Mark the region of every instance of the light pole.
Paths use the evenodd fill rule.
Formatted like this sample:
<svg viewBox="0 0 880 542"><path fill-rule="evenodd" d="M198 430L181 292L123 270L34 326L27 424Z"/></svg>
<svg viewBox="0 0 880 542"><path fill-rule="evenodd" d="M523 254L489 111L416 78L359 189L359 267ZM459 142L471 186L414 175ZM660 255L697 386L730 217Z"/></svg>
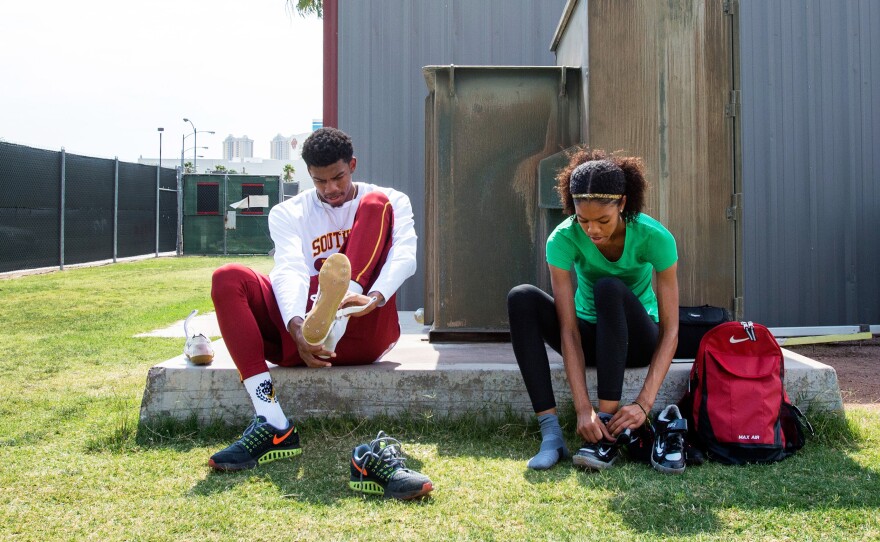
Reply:
<svg viewBox="0 0 880 542"><path fill-rule="evenodd" d="M160 191L161 183L160 181L162 161L162 138L164 130L163 126L156 129L159 134L159 162L157 167L156 188L156 214L155 237L155 256L158 257L159 253L159 233L160 211Z"/></svg>
<svg viewBox="0 0 880 542"><path fill-rule="evenodd" d="M210 148L206 146L191 146L193 147L188 147L182 150L181 155L181 161L183 164L183 157L186 151L194 150L194 159L198 157L204 158L204 156L196 154L198 150L206 150ZM193 173L197 174L198 173L195 168L195 162L193 162Z"/></svg>
<svg viewBox="0 0 880 542"><path fill-rule="evenodd" d="M189 123L193 128L193 132L189 134L182 134L181 157L181 162L180 164L182 173L184 170L184 152L190 149L185 147L185 139L190 136L194 136L194 145L197 145L197 133L205 133L213 135L216 132L207 130L196 130L191 120L184 118L183 120ZM197 174L197 155L194 151L193 172ZM207 147L197 147L202 148L207 149ZM196 147L190 147L195 149Z"/></svg>
<svg viewBox="0 0 880 542"><path fill-rule="evenodd" d="M183 239L183 193L184 189L183 176L185 173L185 152L190 149L185 148L185 139L191 135L197 138L197 133L199 132L188 118L183 118L184 122L189 122L194 131L190 134L182 134L180 168L177 181L178 185L178 231L177 254L181 256L183 249L182 245ZM198 157L196 149L194 151L193 173L196 173L196 161ZM215 131L201 131L202 133L215 134Z"/></svg>
<svg viewBox="0 0 880 542"><path fill-rule="evenodd" d="M183 121L189 123L193 129L192 135L194 136L194 145L198 146L197 145L197 133L208 133L213 135L216 132L203 130L201 131L197 130L192 121L187 118L183 118ZM193 170L197 173L197 155L194 151ZM184 139L189 135L185 135Z"/></svg>
<svg viewBox="0 0 880 542"><path fill-rule="evenodd" d="M183 118L183 121L188 123L192 126L193 130L194 140L194 144L197 144L197 130L192 121L187 118ZM197 171L196 164L196 157L194 152L194 160L193 164L194 168L194 171Z"/></svg>

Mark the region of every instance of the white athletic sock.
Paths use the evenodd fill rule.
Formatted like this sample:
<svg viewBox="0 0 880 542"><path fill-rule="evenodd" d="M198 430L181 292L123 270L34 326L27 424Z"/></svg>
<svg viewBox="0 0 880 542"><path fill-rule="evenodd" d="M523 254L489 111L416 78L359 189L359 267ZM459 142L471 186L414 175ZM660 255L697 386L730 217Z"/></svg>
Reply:
<svg viewBox="0 0 880 542"><path fill-rule="evenodd" d="M351 280L349 286L348 291L351 292L358 294L363 294L363 288L360 284L353 280Z"/></svg>
<svg viewBox="0 0 880 542"><path fill-rule="evenodd" d="M265 417L267 422L279 429L286 429L289 423L275 396L275 390L271 376L269 372L264 372L245 379L243 383L252 401L257 415Z"/></svg>

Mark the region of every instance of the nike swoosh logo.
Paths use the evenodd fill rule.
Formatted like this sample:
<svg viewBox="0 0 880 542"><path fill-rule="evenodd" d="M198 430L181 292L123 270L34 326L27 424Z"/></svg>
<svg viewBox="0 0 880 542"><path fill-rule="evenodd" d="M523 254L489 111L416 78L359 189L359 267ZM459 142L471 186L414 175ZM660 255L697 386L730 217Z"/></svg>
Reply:
<svg viewBox="0 0 880 542"><path fill-rule="evenodd" d="M734 344L745 341L749 340L748 337L739 339L734 339L734 337L732 335L729 340L730 343Z"/></svg>
<svg viewBox="0 0 880 542"><path fill-rule="evenodd" d="M273 436L273 445L277 445L286 440L289 435L293 432L295 428L291 427L287 433L280 437L276 436L278 435Z"/></svg>
<svg viewBox="0 0 880 542"><path fill-rule="evenodd" d="M351 462L355 469L363 475L368 476L366 469L359 466L354 460L355 459L351 459Z"/></svg>

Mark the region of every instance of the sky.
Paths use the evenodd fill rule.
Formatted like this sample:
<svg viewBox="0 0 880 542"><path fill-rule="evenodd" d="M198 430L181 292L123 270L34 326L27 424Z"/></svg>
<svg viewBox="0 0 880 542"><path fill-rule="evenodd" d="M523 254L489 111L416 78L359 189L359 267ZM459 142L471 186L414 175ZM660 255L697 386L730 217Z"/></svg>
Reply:
<svg viewBox="0 0 880 542"><path fill-rule="evenodd" d="M286 136L311 131L312 121L322 117L322 21L315 16L302 17L288 10L286 0L156 0L136 2L128 0L1 0L0 5L0 140L57 151L63 147L70 153L136 162L140 156L157 158L160 145L158 127L163 127L162 158L181 155L183 136L194 131L182 118L189 118L200 132L197 136L198 152L206 158L222 158L222 142L229 134L254 140L254 157L269 158L269 141L279 133ZM191 134L185 141L186 147L194 146Z"/></svg>

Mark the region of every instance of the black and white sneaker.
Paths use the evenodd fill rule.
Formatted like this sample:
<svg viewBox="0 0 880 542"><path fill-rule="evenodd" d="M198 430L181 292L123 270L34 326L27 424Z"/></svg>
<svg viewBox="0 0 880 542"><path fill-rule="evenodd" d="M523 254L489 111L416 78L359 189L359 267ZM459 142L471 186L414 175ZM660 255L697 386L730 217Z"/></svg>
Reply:
<svg viewBox="0 0 880 542"><path fill-rule="evenodd" d="M573 456L572 460L574 465L580 467L595 470L604 470L610 468L618 457L619 453L618 443L615 441L602 441L595 443L584 442L583 444ZM599 413L598 417L606 426L613 416L605 413Z"/></svg>
<svg viewBox="0 0 880 542"><path fill-rule="evenodd" d="M602 442L594 443L585 442L573 456L573 464L576 466L594 470L604 470L610 468L618 456L618 449L615 442L603 441Z"/></svg>
<svg viewBox="0 0 880 542"><path fill-rule="evenodd" d="M666 407L658 416L655 423L656 434L651 456L651 465L660 472L677 474L684 473L686 463L684 438L687 431L687 421L681 417L680 411L674 403Z"/></svg>

